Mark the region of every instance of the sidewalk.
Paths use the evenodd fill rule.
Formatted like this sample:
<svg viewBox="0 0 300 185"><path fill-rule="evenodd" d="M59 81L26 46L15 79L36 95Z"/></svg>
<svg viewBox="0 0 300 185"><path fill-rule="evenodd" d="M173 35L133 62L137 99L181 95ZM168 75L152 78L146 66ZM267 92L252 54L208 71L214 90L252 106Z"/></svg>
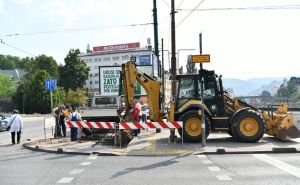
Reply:
<svg viewBox="0 0 300 185"><path fill-rule="evenodd" d="M87 141L71 142L69 138L63 139L39 139L25 143L23 146L28 149L45 152L84 155L96 154L99 155L120 155L135 156L176 155L199 154L238 154L261 153L291 153L300 152L300 138L287 141L284 142L276 139L270 136L265 135L258 143L240 143L233 140L234 139L227 134L221 133L211 133L207 140L206 146L203 148L201 143L181 143L181 139L178 137L175 143L169 142L169 129L163 129L161 133L155 133L155 130L143 131L142 132L139 137L135 137L126 148L122 148L108 145L103 145L96 142L98 141Z"/></svg>

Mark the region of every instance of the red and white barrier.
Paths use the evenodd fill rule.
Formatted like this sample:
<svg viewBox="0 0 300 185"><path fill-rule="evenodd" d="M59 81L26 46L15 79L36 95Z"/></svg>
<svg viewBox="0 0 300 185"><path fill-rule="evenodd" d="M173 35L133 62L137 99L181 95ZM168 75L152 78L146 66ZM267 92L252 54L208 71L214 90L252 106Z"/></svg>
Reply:
<svg viewBox="0 0 300 185"><path fill-rule="evenodd" d="M181 121L177 121L167 122L161 121L163 122L120 122L119 125L119 129L135 129L158 128L163 129L174 128L178 129L183 127L183 122ZM66 124L71 128L91 128L110 129L114 129L115 127L115 123L113 122L98 122L80 121L66 121Z"/></svg>
<svg viewBox="0 0 300 185"><path fill-rule="evenodd" d="M165 122L161 121L163 122L120 122L120 126L119 124L120 129L137 129L154 128L166 129L169 128L182 128L182 125L183 123L179 121Z"/></svg>
<svg viewBox="0 0 300 185"><path fill-rule="evenodd" d="M114 122L99 122L95 121L97 122L81 121L66 121L66 124L71 128L92 128L109 129L115 129Z"/></svg>

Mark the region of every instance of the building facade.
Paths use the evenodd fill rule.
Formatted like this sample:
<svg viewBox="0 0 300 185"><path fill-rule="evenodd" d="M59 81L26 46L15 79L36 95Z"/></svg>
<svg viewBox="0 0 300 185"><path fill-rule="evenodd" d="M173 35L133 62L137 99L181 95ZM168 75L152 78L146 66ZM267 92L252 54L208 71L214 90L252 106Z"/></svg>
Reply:
<svg viewBox="0 0 300 185"><path fill-rule="evenodd" d="M89 73L89 77L86 82L86 86L90 92L100 92L99 85L100 87L99 76L99 71L100 67L109 66L121 66L122 63L129 61L131 57L135 57L137 65L148 66L152 65L152 54L153 54L151 45L146 46L141 48L139 41L134 43L128 43L115 45L97 46L93 47L93 50L87 49L87 53L81 53L80 58L84 60L89 68L90 69Z"/></svg>

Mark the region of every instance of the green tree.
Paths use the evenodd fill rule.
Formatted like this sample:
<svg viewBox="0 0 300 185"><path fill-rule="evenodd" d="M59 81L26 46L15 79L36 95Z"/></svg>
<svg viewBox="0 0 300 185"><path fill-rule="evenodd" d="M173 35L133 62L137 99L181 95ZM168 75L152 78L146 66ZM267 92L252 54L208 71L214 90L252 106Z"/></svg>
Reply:
<svg viewBox="0 0 300 185"><path fill-rule="evenodd" d="M87 92L84 90L82 90L78 88L74 91L71 89L69 90L65 99L65 103L68 104L75 105L76 107L81 106L86 106L87 104L87 100L88 100L87 96Z"/></svg>
<svg viewBox="0 0 300 185"><path fill-rule="evenodd" d="M5 70L9 70L14 69L16 68L15 59L15 58L9 55L0 55L0 69Z"/></svg>
<svg viewBox="0 0 300 185"><path fill-rule="evenodd" d="M34 61L32 58L28 58L25 60L29 62L28 63L26 67L27 70L31 75L35 73L36 71L41 70L46 70L49 75L49 79L50 77L53 78L58 79L59 77L58 65L56 61L51 56L47 56L43 54L44 55L40 55L34 58Z"/></svg>
<svg viewBox="0 0 300 185"><path fill-rule="evenodd" d="M280 86L278 90L277 91L277 96L280 97L290 98L294 95L293 94L297 93L297 88L295 82L289 81L288 81L286 85L282 84Z"/></svg>
<svg viewBox="0 0 300 185"><path fill-rule="evenodd" d="M15 85L13 81L8 77L10 76L4 75L0 75L0 97L8 97L12 96L15 91Z"/></svg>
<svg viewBox="0 0 300 185"><path fill-rule="evenodd" d="M22 81L18 87L18 88L14 96L13 95L13 100L19 110L23 110L23 108L25 109L25 113L49 113L51 109L50 106L51 106L50 97L50 92L45 90L45 81L50 78L50 76L48 72L44 70L38 70L37 72L30 76L28 76L24 79ZM57 106L59 104L64 101L65 93L63 89L58 87L57 90L53 91L53 106Z"/></svg>
<svg viewBox="0 0 300 185"><path fill-rule="evenodd" d="M69 90L70 89L75 90L78 88L83 88L85 82L88 78L89 69L84 61L79 57L80 51L79 49L70 49L69 52L64 60L65 60L65 65L60 65L59 68L59 72L60 76L58 84L65 89L65 91Z"/></svg>
<svg viewBox="0 0 300 185"><path fill-rule="evenodd" d="M196 73L197 71L197 69L195 63L192 62L192 55L189 55L187 59L187 62L186 67L187 73Z"/></svg>
<svg viewBox="0 0 300 185"><path fill-rule="evenodd" d="M265 90L263 91L262 92L260 96L267 97L271 97L271 93L269 91Z"/></svg>

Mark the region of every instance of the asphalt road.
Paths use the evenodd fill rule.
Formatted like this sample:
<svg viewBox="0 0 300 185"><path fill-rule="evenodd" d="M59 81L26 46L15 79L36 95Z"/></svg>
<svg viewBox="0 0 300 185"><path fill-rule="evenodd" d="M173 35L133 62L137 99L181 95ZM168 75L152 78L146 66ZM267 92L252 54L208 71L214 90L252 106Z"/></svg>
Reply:
<svg viewBox="0 0 300 185"><path fill-rule="evenodd" d="M155 184L177 185L188 184L234 184L239 185L244 184L267 185L280 185L284 184L289 185L296 185L300 184L300 154L262 154L230 155L202 155L172 156L160 156L156 157L148 156L127 157L81 156L71 155L51 154L31 151L23 148L21 145L10 145L10 132L0 132L0 184L7 185L32 185L41 184L45 185L60 184L72 184L81 185L92 184L117 185L136 184L140 185ZM27 119L24 124L24 130L21 142L25 142L27 138L32 138L43 135L43 124L42 120L33 120Z"/></svg>

